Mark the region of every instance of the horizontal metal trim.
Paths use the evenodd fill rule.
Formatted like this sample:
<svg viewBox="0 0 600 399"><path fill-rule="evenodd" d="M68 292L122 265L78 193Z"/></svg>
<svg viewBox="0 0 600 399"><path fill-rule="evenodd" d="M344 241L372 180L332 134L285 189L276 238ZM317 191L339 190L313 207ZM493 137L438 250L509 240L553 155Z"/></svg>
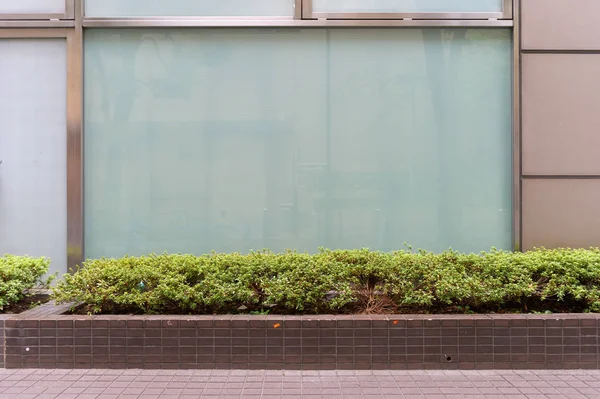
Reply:
<svg viewBox="0 0 600 399"><path fill-rule="evenodd" d="M291 18L281 19L247 18L243 19L233 18L218 19L214 18L193 18L187 17L165 18L84 18L83 26L89 28L126 28L149 27L291 27L300 28L323 27L483 27L513 27L513 20L299 20Z"/></svg>
<svg viewBox="0 0 600 399"><path fill-rule="evenodd" d="M474 20L497 19L501 19L505 18L505 14L502 12L478 13L471 12L467 13L416 13L412 12L390 13L327 13L313 12L311 17L316 19L320 18L329 19L350 19L369 20L374 19L378 20L397 19L407 18L425 20Z"/></svg>
<svg viewBox="0 0 600 399"><path fill-rule="evenodd" d="M537 50L523 49L520 51L524 54L600 54L600 49L587 50L583 49L565 49L559 50L555 49Z"/></svg>
<svg viewBox="0 0 600 399"><path fill-rule="evenodd" d="M531 180L535 179L542 180L593 180L600 179L600 175L523 175L521 178Z"/></svg>
<svg viewBox="0 0 600 399"><path fill-rule="evenodd" d="M0 29L0 39L21 39L54 38L67 38L72 29L66 29L56 28L44 29L46 28L38 29L35 28L31 29L24 29L18 28L16 29Z"/></svg>
<svg viewBox="0 0 600 399"><path fill-rule="evenodd" d="M292 16L218 16L134 16L112 17L104 17L84 16L84 20L124 20L122 21L131 20L142 20L155 21L170 20L193 21L205 21L203 20L214 21L230 20L237 21L291 21L296 19Z"/></svg>
<svg viewBox="0 0 600 399"><path fill-rule="evenodd" d="M20 28L73 28L75 25L75 21L62 20L46 21L18 20L4 21L0 20L0 29L3 28L17 29Z"/></svg>
<svg viewBox="0 0 600 399"><path fill-rule="evenodd" d="M63 13L38 14L0 14L0 21L5 20L54 20L58 19L59 20L63 20L68 19L67 12Z"/></svg>

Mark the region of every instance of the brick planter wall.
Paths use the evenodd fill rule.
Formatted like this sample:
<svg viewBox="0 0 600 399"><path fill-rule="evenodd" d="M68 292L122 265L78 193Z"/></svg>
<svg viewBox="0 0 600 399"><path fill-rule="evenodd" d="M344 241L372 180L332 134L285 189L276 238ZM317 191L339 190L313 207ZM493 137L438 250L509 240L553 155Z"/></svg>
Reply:
<svg viewBox="0 0 600 399"><path fill-rule="evenodd" d="M599 316L591 314L543 315L361 316L84 316L62 315L66 308L49 304L6 320L6 338L5 359L7 368L147 368L194 369L198 368L313 369L489 369L599 368L598 340Z"/></svg>

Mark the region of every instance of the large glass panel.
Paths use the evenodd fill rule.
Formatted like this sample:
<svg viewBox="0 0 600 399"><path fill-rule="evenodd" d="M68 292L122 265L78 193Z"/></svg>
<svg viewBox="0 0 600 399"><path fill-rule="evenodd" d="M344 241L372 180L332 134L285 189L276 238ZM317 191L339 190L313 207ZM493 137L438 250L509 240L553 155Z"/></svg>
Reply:
<svg viewBox="0 0 600 399"><path fill-rule="evenodd" d="M328 13L423 13L431 12L432 13L459 12L502 12L502 6L503 0L313 0L313 12Z"/></svg>
<svg viewBox="0 0 600 399"><path fill-rule="evenodd" d="M0 0L0 19L2 14L46 14L65 13L66 1L64 0Z"/></svg>
<svg viewBox="0 0 600 399"><path fill-rule="evenodd" d="M91 17L137 17L160 16L290 16L294 16L294 0L86 0L85 7L85 15Z"/></svg>
<svg viewBox="0 0 600 399"><path fill-rule="evenodd" d="M511 31L499 29L252 29L140 30L87 30L85 54L85 236L87 257L134 255L161 251L198 253L258 249L316 251L318 247L343 248L402 249L404 241L418 248L439 251L451 247L466 251L511 247Z"/></svg>
<svg viewBox="0 0 600 399"><path fill-rule="evenodd" d="M67 235L66 190L66 41L62 39L0 39L0 255L8 253L16 255L45 256L52 260L52 271L66 272Z"/></svg>

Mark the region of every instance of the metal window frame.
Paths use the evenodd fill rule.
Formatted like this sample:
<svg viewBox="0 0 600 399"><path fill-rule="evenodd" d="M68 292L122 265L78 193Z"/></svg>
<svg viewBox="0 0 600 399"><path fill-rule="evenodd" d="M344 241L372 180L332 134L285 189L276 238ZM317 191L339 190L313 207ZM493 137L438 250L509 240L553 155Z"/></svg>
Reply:
<svg viewBox="0 0 600 399"><path fill-rule="evenodd" d="M497 28L501 27L508 28L513 27L513 20L321 20L299 20L291 18L282 18L278 19L270 18L232 18L224 19L216 18L157 17L153 18L84 18L82 25L86 28L211 28L256 28L260 27L283 28L333 28L337 27L362 28L441 28L445 27L482 28Z"/></svg>
<svg viewBox="0 0 600 399"><path fill-rule="evenodd" d="M314 12L313 4L313 0L303 0L302 11L302 15L304 19L329 19L360 20L378 20L401 19L428 20L484 20L488 19L509 20L513 18L513 0L502 0L502 12L447 12L443 13L427 12L370 13L355 13L341 12L337 13L325 12Z"/></svg>
<svg viewBox="0 0 600 399"><path fill-rule="evenodd" d="M513 152L512 173L512 219L513 250L521 251L523 247L523 243L522 232L523 228L522 219L522 182L523 178L522 171L522 111L521 50L521 0L513 0L513 21L514 25L513 32L513 94L512 98L513 104L513 125L512 148Z"/></svg>
<svg viewBox="0 0 600 399"><path fill-rule="evenodd" d="M338 14L324 15L312 13L312 0L294 0L294 15L287 17L261 16L250 17L246 16L196 16L174 17L86 17L83 13L81 17L84 28L152 28L225 27L229 28L242 27L304 28L343 27L463 27L493 28L513 26L512 15L512 0L503 0L504 13L426 13L412 14L408 13L394 14ZM74 0L84 9L85 0Z"/></svg>
<svg viewBox="0 0 600 399"><path fill-rule="evenodd" d="M521 180L521 85L520 76L521 68L520 21L520 0L502 0L506 3L510 3L510 19L360 19L348 20L326 19L306 19L306 6L311 0L295 0L295 13L293 17L287 18L260 17L216 18L189 17L181 18L85 18L84 13L84 0L67 0L67 4L71 4L67 17L74 20L38 20L28 19L2 20L0 15L0 39L9 38L66 38L67 42L67 174L67 269L74 272L84 259L84 215L83 144L84 140L83 121L83 27L91 28L178 27L283 27L299 28L346 27L362 28L379 27L411 27L420 28L463 27L492 28L496 27L513 28L513 102L512 139L513 143L512 162L512 241L514 250L522 249Z"/></svg>
<svg viewBox="0 0 600 399"><path fill-rule="evenodd" d="M67 109L68 113L67 144L67 271L75 272L84 260L84 188L83 161L84 153L83 144L84 140L83 123L83 97L84 92L83 79L84 68L83 61L83 17L84 13L83 0L74 0L74 11L75 25L70 34L72 39L68 44L69 61L68 66L68 96Z"/></svg>
<svg viewBox="0 0 600 399"><path fill-rule="evenodd" d="M35 13L13 14L4 14L0 12L0 20L7 20L30 21L59 20L73 20L75 16L75 0L65 0L65 13Z"/></svg>

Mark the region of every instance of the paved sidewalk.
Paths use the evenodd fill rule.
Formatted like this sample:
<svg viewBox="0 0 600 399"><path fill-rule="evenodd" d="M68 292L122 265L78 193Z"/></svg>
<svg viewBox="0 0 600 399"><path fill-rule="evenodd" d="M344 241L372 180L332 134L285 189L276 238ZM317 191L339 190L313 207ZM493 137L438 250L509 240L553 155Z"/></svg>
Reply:
<svg viewBox="0 0 600 399"><path fill-rule="evenodd" d="M201 397L242 398L365 398L448 399L455 398L490 399L494 398L563 399L588 398L600 399L600 371L594 371L314 371L252 371L234 370L212 371L122 370L0 370L0 398L74 399L155 398L197 398Z"/></svg>

